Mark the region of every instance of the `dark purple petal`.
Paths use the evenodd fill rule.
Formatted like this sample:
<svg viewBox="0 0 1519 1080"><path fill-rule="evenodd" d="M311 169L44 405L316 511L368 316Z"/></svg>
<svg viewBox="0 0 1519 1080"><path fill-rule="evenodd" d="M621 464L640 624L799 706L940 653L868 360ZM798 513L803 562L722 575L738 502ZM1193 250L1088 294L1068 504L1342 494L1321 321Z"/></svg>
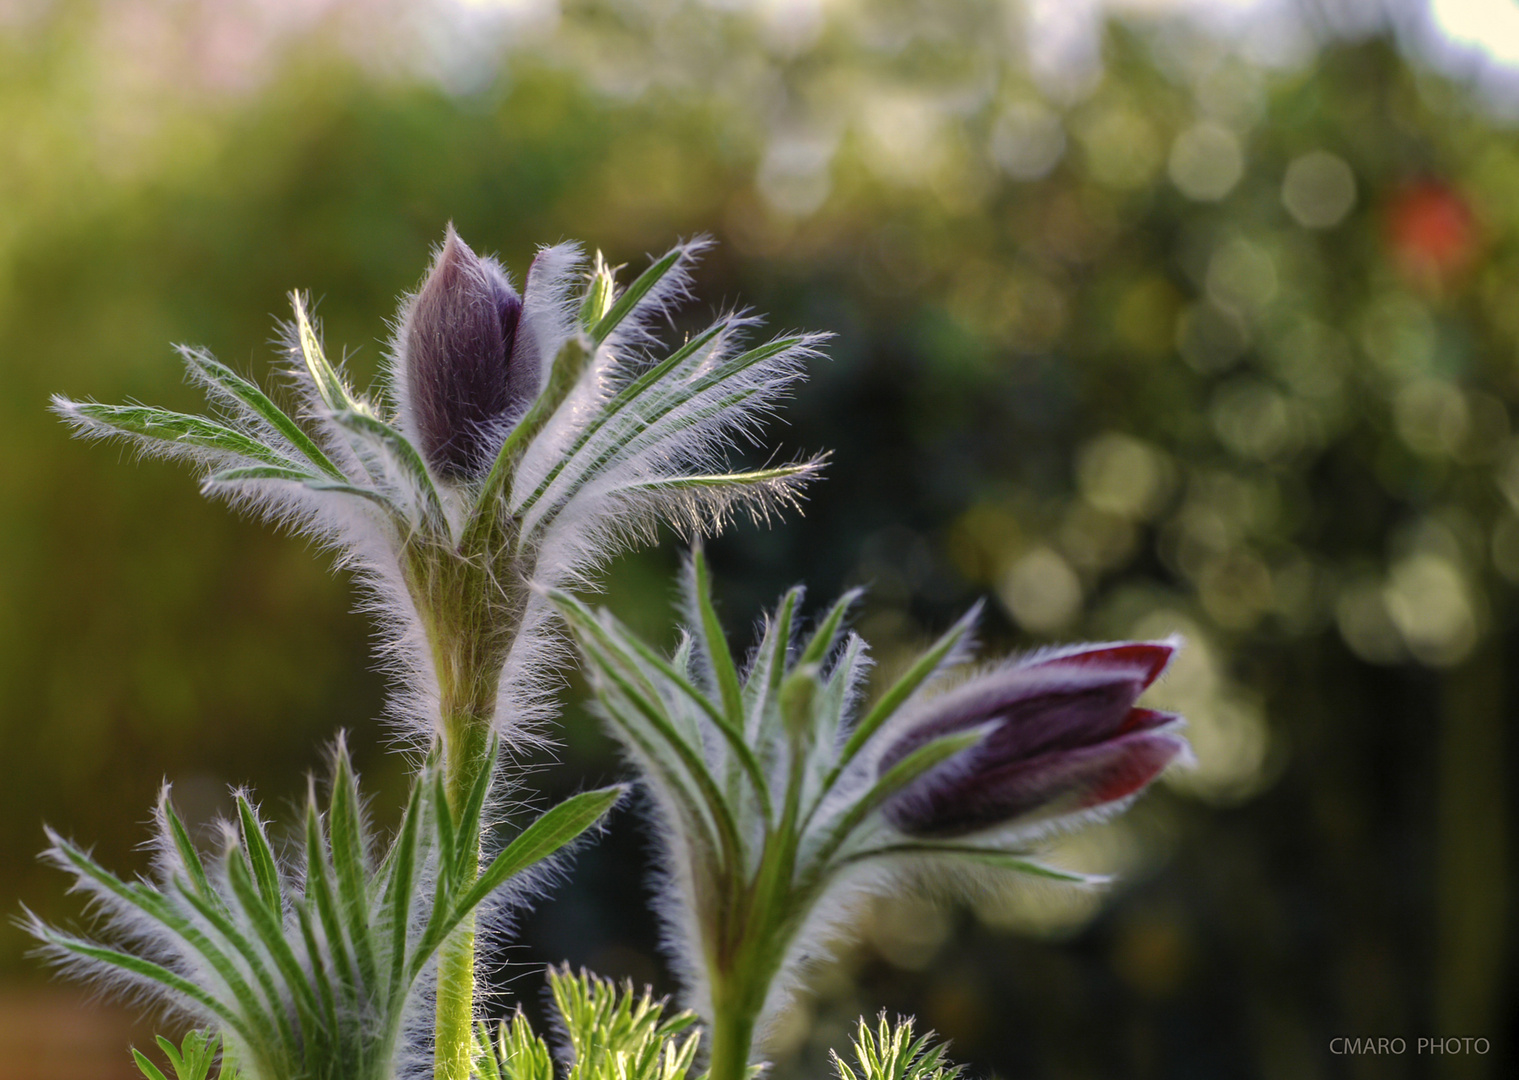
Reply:
<svg viewBox="0 0 1519 1080"><path fill-rule="evenodd" d="M1052 749L1083 746L1117 733L1140 694L1156 679L1174 654L1174 647L1164 643L1134 643L1059 654L1000 669L973 680L933 701L928 712L882 756L883 771L934 738L999 720L1001 724L987 737L982 749L995 761L1015 760Z"/></svg>
<svg viewBox="0 0 1519 1080"><path fill-rule="evenodd" d="M1138 793L1187 748L1186 740L1171 730L1138 730L1097 745L1052 753L988 768L977 750L965 755L973 760L958 767L947 766L921 779L888 802L883 813L895 827L911 835L939 838L961 836L987 829L1045 822L1118 802ZM1143 722L1162 715L1150 713Z"/></svg>
<svg viewBox="0 0 1519 1080"><path fill-rule="evenodd" d="M1163 672L1174 656L1177 648L1172 642L1129 642L1080 648L1067 652L1053 654L1034 660L1029 666L1046 669L1067 667L1080 668L1097 668L1107 671L1131 671L1147 689Z"/></svg>
<svg viewBox="0 0 1519 1080"><path fill-rule="evenodd" d="M1034 817L1041 820L1119 800L1139 790L1185 748L1185 741L1171 732L1180 722L1170 714L1135 707L1136 700L1159 676L1174 656L1175 645L1162 642L1103 645L1045 654L983 675L929 703L916 721L882 754L877 767L881 774L917 748L945 734L991 725L981 743L925 776L887 802L884 813L901 830L922 835L957 836Z"/></svg>
<svg viewBox="0 0 1519 1080"><path fill-rule="evenodd" d="M493 425L520 399L513 387L509 362L521 317L522 303L496 261L477 257L450 227L436 261L405 317L402 338L410 402L425 459L440 476L456 479L478 472L492 457Z"/></svg>

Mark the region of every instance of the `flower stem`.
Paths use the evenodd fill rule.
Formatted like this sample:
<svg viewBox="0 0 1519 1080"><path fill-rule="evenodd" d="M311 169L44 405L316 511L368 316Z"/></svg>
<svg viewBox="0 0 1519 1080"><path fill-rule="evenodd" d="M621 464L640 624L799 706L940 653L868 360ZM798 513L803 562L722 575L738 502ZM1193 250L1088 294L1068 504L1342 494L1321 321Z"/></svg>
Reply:
<svg viewBox="0 0 1519 1080"><path fill-rule="evenodd" d="M711 1043L708 1080L745 1080L758 1010L741 996L736 1000L728 994L722 994L723 1000L719 998L719 988L714 987L714 1015L711 1031Z"/></svg>
<svg viewBox="0 0 1519 1080"><path fill-rule="evenodd" d="M471 1074L472 1061L475 936L474 915L470 914L440 951L438 966L438 982L435 1024L435 1051L434 1080L468 1080Z"/></svg>
<svg viewBox="0 0 1519 1080"><path fill-rule="evenodd" d="M435 1021L435 1080L469 1080L473 1063L473 1043L475 980L475 917L471 912L439 951ZM488 759L485 730L476 722L445 726L445 793L451 812L459 814ZM480 851L478 846L461 853L460 881L473 883L479 873Z"/></svg>
<svg viewBox="0 0 1519 1080"><path fill-rule="evenodd" d="M439 604L433 610L440 615L429 628L439 685L445 798L461 834L470 832L460 818L491 759L489 745L501 667L507 647L517 628L514 620L505 627L495 626L467 603ZM435 1019L434 1080L469 1080L473 1066L476 922L471 912L439 951ZM467 889L479 875L480 853L478 845L460 852L457 879ZM443 595L451 600L466 592L459 588Z"/></svg>

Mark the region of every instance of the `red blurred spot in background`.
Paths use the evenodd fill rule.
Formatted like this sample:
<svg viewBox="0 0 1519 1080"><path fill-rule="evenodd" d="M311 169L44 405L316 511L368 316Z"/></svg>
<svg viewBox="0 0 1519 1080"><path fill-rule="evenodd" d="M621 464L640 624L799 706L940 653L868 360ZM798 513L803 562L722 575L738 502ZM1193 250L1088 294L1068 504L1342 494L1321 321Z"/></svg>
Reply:
<svg viewBox="0 0 1519 1080"><path fill-rule="evenodd" d="M1399 267L1417 284L1438 289L1471 263L1477 247L1478 231L1470 206L1462 194L1440 179L1425 179L1405 186L1390 201L1386 219L1389 246Z"/></svg>

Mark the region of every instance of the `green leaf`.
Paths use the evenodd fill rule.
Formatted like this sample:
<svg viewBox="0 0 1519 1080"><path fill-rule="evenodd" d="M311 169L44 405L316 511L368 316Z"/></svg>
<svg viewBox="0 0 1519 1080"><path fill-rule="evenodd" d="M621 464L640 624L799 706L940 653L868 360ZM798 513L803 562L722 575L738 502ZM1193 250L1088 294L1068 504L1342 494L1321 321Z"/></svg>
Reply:
<svg viewBox="0 0 1519 1080"><path fill-rule="evenodd" d="M879 1017L878 1030L873 1033L862 1017L859 1022L853 1044L854 1054L860 1068L858 1076L835 1052L832 1056L835 1068L841 1080L956 1080L962 1069L946 1061L944 1045L931 1045L932 1033L913 1038L913 1019L899 1019L896 1025L888 1024L884 1010Z"/></svg>
<svg viewBox="0 0 1519 1080"><path fill-rule="evenodd" d="M592 272L579 311L579 321L582 328L589 332L610 312L615 284L614 271L608 267L601 252L597 251Z"/></svg>
<svg viewBox="0 0 1519 1080"><path fill-rule="evenodd" d="M614 709L612 715L651 761L661 763L673 792L685 795L694 811L693 822L709 821L715 830L715 838L721 861L732 867L742 867L744 846L730 807L708 766L701 748L690 745L670 722L661 705L635 688L615 665L598 655L595 642L582 642L587 658L632 708L641 723L634 722ZM659 745L674 753L682 770L671 768L658 750ZM649 741L643 730L645 726L659 741L657 746ZM690 794L680 771L698 791Z"/></svg>
<svg viewBox="0 0 1519 1080"><path fill-rule="evenodd" d="M332 420L340 426L377 446L398 465L406 479L420 497L424 524L436 532L447 532L446 518L440 497L431 475L416 448L397 429L368 413L354 410L333 412Z"/></svg>
<svg viewBox="0 0 1519 1080"><path fill-rule="evenodd" d="M461 809L459 821L460 834L455 858L459 861L461 876L467 861L479 851L483 818L483 806L494 775L499 753L499 741L493 736L485 761L478 771L464 805Z"/></svg>
<svg viewBox="0 0 1519 1080"><path fill-rule="evenodd" d="M369 986L377 986L377 968L369 917L367 887L368 877L367 852L361 824L356 782L344 749L336 753L328 831L336 877L338 909L347 929L363 983Z"/></svg>
<svg viewBox="0 0 1519 1080"><path fill-rule="evenodd" d="M619 785L573 796L541 816L500 853L464 893L445 910L442 894L435 898L433 912L410 958L407 977L414 978L451 932L492 892L512 877L571 843L597 822L625 792L625 786Z"/></svg>
<svg viewBox="0 0 1519 1080"><path fill-rule="evenodd" d="M517 508L519 516L525 516L566 468L599 431L616 417L621 411L730 327L730 322L720 321L678 349L663 361L643 373L616 393L578 434L571 445L549 471L538 487L523 500Z"/></svg>
<svg viewBox="0 0 1519 1080"><path fill-rule="evenodd" d="M761 642L759 653L764 659L761 666L750 672L747 679L746 692L763 671L766 690L772 693L779 688L785 678L790 652L790 639L796 608L802 599L803 591L800 587L793 587L786 592L776 613L767 627L765 640Z"/></svg>
<svg viewBox="0 0 1519 1080"><path fill-rule="evenodd" d="M686 254L686 247L677 247L664 255L647 269L618 296L610 308L589 333L593 341L599 345L622 323L638 304Z"/></svg>
<svg viewBox="0 0 1519 1080"><path fill-rule="evenodd" d="M196 891L208 901L220 902L219 897L211 887L200 855L168 797L168 789L166 785L160 799L160 813L167 824L177 852L190 875L192 884Z"/></svg>
<svg viewBox="0 0 1519 1080"><path fill-rule="evenodd" d="M773 484L775 481L810 475L816 472L821 458L806 462L766 469L720 474L702 474L662 477L630 483L614 489L621 493L655 492L694 489L717 490L742 489Z"/></svg>
<svg viewBox="0 0 1519 1080"><path fill-rule="evenodd" d="M509 879L569 845L598 823L627 792L626 785L614 785L573 796L541 815L492 860L473 887L465 893L456 906L460 919Z"/></svg>
<svg viewBox="0 0 1519 1080"><path fill-rule="evenodd" d="M271 480L297 483L312 490L353 495L375 503L399 519L405 519L405 513L393 500L376 490L344 482L329 481L303 469L283 466L264 465L235 467L216 471L206 478L207 484L216 484Z"/></svg>
<svg viewBox="0 0 1519 1080"><path fill-rule="evenodd" d="M532 1030L526 1018L519 1010L515 1015L499 1024L495 1048L490 1047L488 1032L482 1031L485 1041L483 1059L488 1058L493 1072L485 1073L486 1080L556 1080L552 1057L546 1044Z"/></svg>
<svg viewBox="0 0 1519 1080"><path fill-rule="evenodd" d="M552 361L547 382L526 413L504 440L480 489L464 532L463 549L469 551L477 550L486 535L498 525L498 514L503 496L509 493L519 459L571 392L594 355L594 348L587 348L588 343L576 335L566 340Z"/></svg>
<svg viewBox="0 0 1519 1080"><path fill-rule="evenodd" d="M163 1073L140 1051L132 1046L131 1052L139 1069L147 1080L167 1080Z"/></svg>
<svg viewBox="0 0 1519 1080"><path fill-rule="evenodd" d="M55 397L55 408L62 415L86 428L95 426L108 428L122 434L185 449L206 449L274 465L289 466L293 464L277 451L236 429L207 418L144 405L109 405L93 402L77 402Z"/></svg>
<svg viewBox="0 0 1519 1080"><path fill-rule="evenodd" d="M94 944L78 938L57 933L49 928L41 928L38 934L47 944L85 958L114 967L135 977L159 984L185 1000L213 1015L251 1043L253 1036L237 1014L228 1009L223 1003L183 977L158 964L118 950Z"/></svg>
<svg viewBox="0 0 1519 1080"><path fill-rule="evenodd" d="M336 480L347 481L346 475L288 414L267 397L258 386L202 350L181 348L181 355L205 380L241 403L250 413L266 422L291 444L312 466Z"/></svg>
<svg viewBox="0 0 1519 1080"><path fill-rule="evenodd" d="M600 644L609 656L623 658L627 669L634 672L637 668L635 656L651 666L680 694L688 699L709 717L728 745L729 751L745 771L766 818L771 814L771 803L768 785L759 764L741 731L731 724L720 708L652 648L612 620L611 629L607 628L579 601L559 590L550 590L549 596L578 635L588 635Z"/></svg>
<svg viewBox="0 0 1519 1080"><path fill-rule="evenodd" d="M242 1009L249 1015L257 1015L260 1010L257 998L230 959L195 926L173 908L164 895L146 886L128 884L96 863L78 848L50 831L49 836L55 848L74 868L75 873L92 881L167 929L200 954L227 984ZM194 893L186 893L185 898L224 934L235 949L245 953L247 944L233 932L229 934L223 909L197 897ZM249 966L268 997L272 993L266 972L253 956Z"/></svg>
<svg viewBox="0 0 1519 1080"><path fill-rule="evenodd" d="M327 1031L335 1035L339 1030L336 994L332 985L332 973L316 936L309 903L300 903L295 906L298 922L311 967L311 978L319 998Z"/></svg>
<svg viewBox="0 0 1519 1080"><path fill-rule="evenodd" d="M245 861L233 855L226 860L228 882L256 936L272 959L295 1003L303 1028L309 1027L315 1019L316 1003L314 994L284 935L283 925L265 905L251 878ZM290 1022L283 996L276 985L266 985L265 989L270 999L270 1011L287 1047L295 1048L303 1041ZM251 946L244 945L239 948L246 958L254 955ZM314 1032L305 1029L302 1034L305 1039L313 1038Z"/></svg>
<svg viewBox="0 0 1519 1080"><path fill-rule="evenodd" d="M983 726L967 731L959 731L940 736L914 750L890 768L846 811L833 828L814 861L821 869L865 818L891 796L952 757L980 743L988 733Z"/></svg>
<svg viewBox="0 0 1519 1080"><path fill-rule="evenodd" d="M474 1076L482 1080L503 1080L501 1065L491 1041L489 1025L484 1021L477 1021L474 1030L474 1059L473 1068Z"/></svg>
<svg viewBox="0 0 1519 1080"><path fill-rule="evenodd" d="M239 793L235 799L238 812L243 840L243 849L263 903L269 911L277 916L282 916L282 891L278 870L272 849L262 825L251 805L243 794Z"/></svg>
<svg viewBox="0 0 1519 1080"><path fill-rule="evenodd" d="M192 1078L187 1070L185 1060L172 1041L161 1035L154 1037L161 1050L165 1053L174 1069L179 1080L200 1080L199 1076ZM190 1039L193 1032L185 1038Z"/></svg>
<svg viewBox="0 0 1519 1080"><path fill-rule="evenodd" d="M797 665L822 665L838 636L844 619L848 612L858 601L864 590L860 589L852 589L845 592L834 604L811 636L797 661Z"/></svg>
<svg viewBox="0 0 1519 1080"><path fill-rule="evenodd" d="M418 850L418 835L422 813L422 793L427 785L420 779L414 784L392 852L390 870L383 901L389 913L391 934L390 951L389 995L392 1004L396 1004L403 989L403 980L406 963L406 950Z"/></svg>
<svg viewBox="0 0 1519 1080"><path fill-rule="evenodd" d="M540 531L576 493L615 461L625 460L681 430L706 422L761 392L761 387L746 388L695 408L689 403L749 368L805 344L810 338L797 336L768 343L721 362L695 377L677 382L666 379L656 387L661 392L640 394L634 401L650 406L647 410L625 409L615 423L600 424L598 431L605 434L589 460L584 460L584 446L567 454L572 469L566 467L561 490L532 527ZM547 496L551 481L546 480L534 493L531 501L535 503ZM529 520L525 503L516 510L525 522Z"/></svg>
<svg viewBox="0 0 1519 1080"><path fill-rule="evenodd" d="M353 394L340 374L327 360L323 347L307 311L307 298L297 290L289 294L296 321L298 350L320 398L332 413L347 411L369 413L370 409Z"/></svg>
<svg viewBox="0 0 1519 1080"><path fill-rule="evenodd" d="M448 801L444 777L440 769L433 772L433 801L439 838L440 860L443 881L450 887L458 886L459 867L462 863L456 825Z"/></svg>
<svg viewBox="0 0 1519 1080"><path fill-rule="evenodd" d="M703 551L699 545L692 552L693 598L697 606L700 638L723 700L724 711L733 726L743 728L742 700L738 673L721 624L712 603L709 580Z"/></svg>
<svg viewBox="0 0 1519 1080"><path fill-rule="evenodd" d="M934 643L883 696L851 733L840 758L839 769L847 764L874 734L929 677L936 672L945 660L970 632L979 614L979 606L975 606Z"/></svg>
<svg viewBox="0 0 1519 1080"><path fill-rule="evenodd" d="M1099 885L1110 879L1103 875L1091 875L1049 865L1030 858L1027 853L1006 851L972 844L926 841L884 845L855 852L841 862L860 862L878 858L907 857L943 857L963 860L994 868L1074 884Z"/></svg>
<svg viewBox="0 0 1519 1080"><path fill-rule="evenodd" d="M631 664L633 656L651 666L682 696L688 699L710 719L728 744L729 751L742 763L754 782L756 790L762 801L768 799L768 787L751 748L744 740L742 733L730 724L719 705L714 703L686 677L645 642L619 627L618 649L628 657Z"/></svg>
<svg viewBox="0 0 1519 1080"><path fill-rule="evenodd" d="M308 796L305 835L305 854L306 860L305 891L308 902L314 901L327 943L332 952L341 985L348 989L353 986L353 962L347 945L345 924L339 910L334 883L335 872L322 831L314 794ZM354 996L345 992L345 1000Z"/></svg>

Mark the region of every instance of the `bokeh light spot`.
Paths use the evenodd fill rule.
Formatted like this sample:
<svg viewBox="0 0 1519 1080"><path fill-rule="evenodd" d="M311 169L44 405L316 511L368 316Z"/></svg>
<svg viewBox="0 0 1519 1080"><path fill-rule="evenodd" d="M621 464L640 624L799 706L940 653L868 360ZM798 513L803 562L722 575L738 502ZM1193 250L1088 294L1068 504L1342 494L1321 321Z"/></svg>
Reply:
<svg viewBox="0 0 1519 1080"><path fill-rule="evenodd" d="M1353 171L1343 159L1327 151L1316 150L1295 158L1287 168L1281 195L1283 204L1298 224L1311 229L1327 229L1338 225L1353 209L1356 199L1356 185Z"/></svg>
<svg viewBox="0 0 1519 1080"><path fill-rule="evenodd" d="M1177 188L1186 196L1196 201L1218 201L1236 187L1244 172L1244 155L1238 139L1228 128L1206 121L1182 132L1173 143L1168 165L1169 176Z"/></svg>
<svg viewBox="0 0 1519 1080"><path fill-rule="evenodd" d="M1083 591L1079 577L1061 555L1048 547L1038 547L1026 554L1011 566L1000 583L997 594L1020 625L1033 633L1050 633L1069 625L1080 612L1083 600Z"/></svg>

